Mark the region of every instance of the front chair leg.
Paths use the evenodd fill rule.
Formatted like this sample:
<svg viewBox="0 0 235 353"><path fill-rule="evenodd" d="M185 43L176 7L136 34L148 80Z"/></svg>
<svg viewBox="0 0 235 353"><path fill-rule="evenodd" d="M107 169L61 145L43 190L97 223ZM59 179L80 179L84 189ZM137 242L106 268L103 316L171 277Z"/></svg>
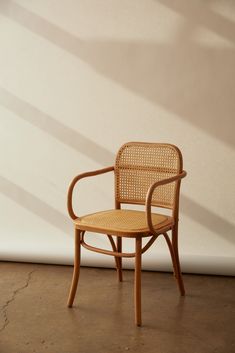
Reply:
<svg viewBox="0 0 235 353"><path fill-rule="evenodd" d="M185 294L185 290L182 276L180 262L179 258L178 245L178 226L176 225L172 230L172 245L174 254L176 271L177 280L180 292L183 297Z"/></svg>
<svg viewBox="0 0 235 353"><path fill-rule="evenodd" d="M68 300L67 306L71 308L73 304L75 295L76 293L79 277L80 269L81 245L81 232L80 230L75 228L75 251L74 264L74 268L72 282Z"/></svg>
<svg viewBox="0 0 235 353"><path fill-rule="evenodd" d="M142 238L138 237L137 239L136 237L136 243L135 262L135 287L134 291L135 303L135 323L137 326L141 326L141 258L142 252L141 254L142 246Z"/></svg>

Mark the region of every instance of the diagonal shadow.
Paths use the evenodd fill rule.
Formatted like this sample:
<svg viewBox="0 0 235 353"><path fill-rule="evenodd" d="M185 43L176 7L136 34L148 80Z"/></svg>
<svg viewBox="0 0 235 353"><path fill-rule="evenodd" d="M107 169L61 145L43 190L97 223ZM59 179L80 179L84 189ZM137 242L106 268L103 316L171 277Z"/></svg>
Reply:
<svg viewBox="0 0 235 353"><path fill-rule="evenodd" d="M35 196L30 193L26 190L0 175L0 192L20 205L54 226L67 233L70 231L70 223L67 217ZM187 197L182 195L181 198L182 212L195 221L201 224L210 230L218 234L232 243L235 243L234 233L235 235L235 226L231 223L202 206Z"/></svg>
<svg viewBox="0 0 235 353"><path fill-rule="evenodd" d="M108 165L113 164L113 155L112 153L76 131L67 126L28 103L17 97L0 86L0 104L9 110L13 112L19 117L39 128L48 134L49 134L58 140L89 157L102 165Z"/></svg>
<svg viewBox="0 0 235 353"><path fill-rule="evenodd" d="M0 4L0 11L30 30L92 65L98 71L145 97L174 111L179 115L228 143L235 145L233 129L235 123L231 111L235 111L235 102L233 98L235 70L235 55L234 50L218 50L199 47L192 43L177 43L170 46L141 42L128 42L90 41L84 42L55 25L15 3L3 0ZM102 164L109 164L115 158L112 153L59 122L31 105L23 101L2 88L0 92L2 104L30 123L40 128L54 137ZM183 212L193 219L234 243L234 226L230 223L187 197L182 197ZM222 24L221 34L232 41L231 35L234 31L234 25L220 16L206 12L210 19L206 26L212 30L218 18ZM162 0L162 3L170 6L173 2ZM214 69L211 71L210 59L213 58ZM200 66L200 74L197 70L192 77L192 71ZM224 66L231 68L231 71L224 71ZM216 85L215 91L211 92L211 86ZM161 86L165 79L166 87ZM184 14L187 18L188 9ZM179 5L175 10L180 11ZM181 4L177 0L174 4ZM223 124L218 123L223 119Z"/></svg>
<svg viewBox="0 0 235 353"><path fill-rule="evenodd" d="M33 213L45 221L49 223L55 227L66 233L71 233L71 225L68 218L63 214L40 199L23 188L2 176L0 176L0 192L4 195L18 204L22 207ZM14 214L12 216L14 219ZM15 221L17 222L17 217Z"/></svg>
<svg viewBox="0 0 235 353"><path fill-rule="evenodd" d="M233 95L235 88L235 50L231 48L223 49L201 46L191 41L180 41L170 44L158 44L153 42L139 41L134 42L112 41L84 41L69 33L16 3L2 0L0 4L0 9L2 13L26 28L79 58L90 65L101 74L112 79L122 86L133 91L154 103L162 106L167 110L174 112L180 118L184 119L221 140L234 146L235 142L233 131L235 126L235 122L232 114L235 110L235 101ZM233 23L219 15L206 11L206 15L202 16L205 26L208 15L208 27L220 33L228 39L234 42L235 34L235 27ZM189 7L185 5L184 16L192 16ZM170 6L171 2L162 0L163 4ZM179 5L175 10L180 11ZM219 19L219 26L216 24ZM177 0L176 4L181 4Z"/></svg>
<svg viewBox="0 0 235 353"><path fill-rule="evenodd" d="M232 42L235 43L235 35L234 37L235 29L235 23L231 20L222 16L218 13L214 12L213 10L209 8L208 3L199 1L177 0L171 1L173 0L155 0L155 2L159 3L180 14L185 17L185 19L190 21L191 24L201 25L202 26Z"/></svg>
<svg viewBox="0 0 235 353"><path fill-rule="evenodd" d="M181 201L182 209L183 213L198 223L201 224L216 234L224 238L231 243L235 243L235 225L218 215L185 196L181 196Z"/></svg>

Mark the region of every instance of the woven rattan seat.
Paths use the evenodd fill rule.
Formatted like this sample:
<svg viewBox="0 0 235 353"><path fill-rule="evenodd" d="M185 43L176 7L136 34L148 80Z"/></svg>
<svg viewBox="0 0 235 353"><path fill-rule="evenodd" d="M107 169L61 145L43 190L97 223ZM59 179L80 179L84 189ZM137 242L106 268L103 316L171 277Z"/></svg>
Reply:
<svg viewBox="0 0 235 353"><path fill-rule="evenodd" d="M163 236L167 243L172 261L175 276L181 295L185 294L184 286L181 271L178 250L178 233L179 199L181 179L185 177L186 173L183 169L183 162L181 152L176 146L170 144L156 143L130 142L125 144L119 149L114 166L81 174L75 177L70 185L68 193L68 212L74 223L75 229L75 253L73 277L68 302L68 307L72 307L76 293L80 269L81 245L89 250L114 257L119 281L122 282L122 258L135 257L135 283L134 287L135 313L135 324L141 326L141 264L142 254L147 251L159 236ZM113 171L115 180L115 209L92 213L82 216L76 216L73 207L73 193L75 186L80 179L94 176ZM89 230L89 239L92 240L92 233L98 233L102 236L108 236L112 249L103 249L95 247L85 241L85 234ZM135 253L123 253L122 248L122 242L124 238L135 238ZM136 206L140 205L145 206L145 211L131 209L131 204ZM171 209L171 215L167 217L163 209ZM147 237L147 242L142 246L142 237ZM123 204L129 205L127 210L121 208ZM153 206L158 208L158 213L153 213ZM166 233L171 230L171 237Z"/></svg>
<svg viewBox="0 0 235 353"><path fill-rule="evenodd" d="M144 236L151 235L147 222L146 215L144 211L129 210L108 210L87 215L74 220L75 226L82 230L93 231L98 233L102 233L106 232L107 234L125 236L129 236L131 237L137 234L141 234ZM152 213L151 215L152 219L153 226L156 232L164 227L171 227L173 223L173 218L164 215Z"/></svg>

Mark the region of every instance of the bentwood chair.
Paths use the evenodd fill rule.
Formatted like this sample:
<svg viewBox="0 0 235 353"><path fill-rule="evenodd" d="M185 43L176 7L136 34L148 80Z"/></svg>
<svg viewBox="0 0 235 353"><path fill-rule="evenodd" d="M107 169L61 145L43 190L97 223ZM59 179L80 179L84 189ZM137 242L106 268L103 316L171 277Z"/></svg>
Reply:
<svg viewBox="0 0 235 353"><path fill-rule="evenodd" d="M179 196L181 179L185 177L186 173L183 169L183 162L180 150L172 144L131 142L123 145L117 153L115 165L102 169L81 174L74 178L69 188L68 195L68 208L69 214L73 220L75 228L75 254L73 278L67 306L72 307L78 283L80 264L80 251L81 245L89 250L108 255L114 256L119 281L122 281L122 257L135 257L135 278L134 282L135 322L137 326L141 326L141 256L154 242L161 234L167 242L173 265L174 274L177 281L180 293L183 297L185 291L180 266L178 250L178 227L179 205ZM74 186L80 179L97 175L113 171L115 179L115 209L107 210L78 217L73 211L72 200ZM88 244L84 239L85 231L107 235L111 244L112 250L101 249ZM135 242L135 253L122 253L122 238L133 238ZM145 210L120 209L122 204L145 205ZM153 212L152 206L172 210L171 216ZM149 238L145 246L142 246L142 240L145 236ZM172 233L171 237L167 234L168 230Z"/></svg>

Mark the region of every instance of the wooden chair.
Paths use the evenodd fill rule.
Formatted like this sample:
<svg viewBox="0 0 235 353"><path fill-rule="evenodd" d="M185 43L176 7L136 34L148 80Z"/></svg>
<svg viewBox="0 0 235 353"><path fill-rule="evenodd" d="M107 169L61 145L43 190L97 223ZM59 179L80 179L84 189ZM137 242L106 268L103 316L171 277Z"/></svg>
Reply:
<svg viewBox="0 0 235 353"><path fill-rule="evenodd" d="M173 265L174 272L181 295L185 294L183 281L181 273L178 249L178 231L179 197L181 179L185 177L186 173L183 169L183 164L181 152L176 146L170 144L154 143L131 142L123 145L117 153L115 166L81 174L74 178L69 188L68 195L68 211L74 223L75 229L75 254L73 278L67 306L72 307L78 283L80 264L80 249L81 245L87 249L104 254L114 256L119 281L122 281L122 257L135 257L135 280L134 288L135 310L135 322L137 326L141 326L141 258L143 253L152 245L159 235L163 235L168 245ZM115 209L103 211L79 217L74 213L72 202L72 196L75 184L83 178L97 175L108 172L114 172L115 180ZM107 235L112 247L112 251L98 248L85 243L84 236L86 231ZM122 252L122 238L135 238L135 253L126 253ZM130 204L145 205L145 211L125 209L121 209L121 204ZM171 209L171 216L152 212L152 206ZM143 237L149 237L147 244L142 247L142 241ZM167 234L168 230L172 232L172 238ZM116 237L116 243L112 236Z"/></svg>

